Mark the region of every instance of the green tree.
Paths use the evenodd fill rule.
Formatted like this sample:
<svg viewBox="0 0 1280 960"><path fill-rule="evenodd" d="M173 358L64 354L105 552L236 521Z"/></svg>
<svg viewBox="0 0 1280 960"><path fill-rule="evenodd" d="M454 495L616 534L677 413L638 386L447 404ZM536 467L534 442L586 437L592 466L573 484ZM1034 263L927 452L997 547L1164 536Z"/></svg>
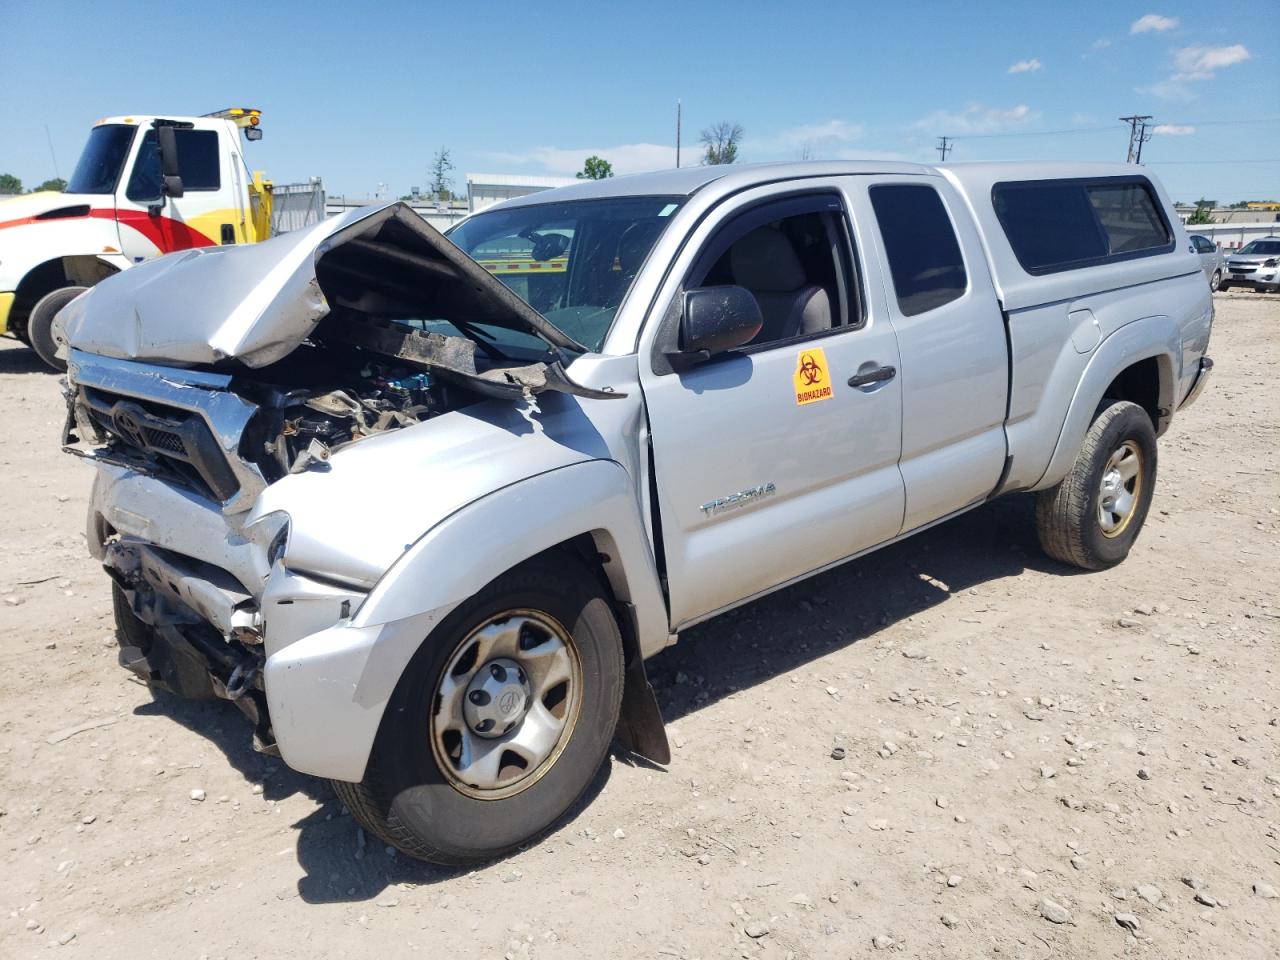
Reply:
<svg viewBox="0 0 1280 960"><path fill-rule="evenodd" d="M449 174L454 168L449 149L442 146L434 156L430 172L430 189L438 200L448 201L453 199L452 187L452 179Z"/></svg>
<svg viewBox="0 0 1280 960"><path fill-rule="evenodd" d="M50 191L57 192L65 192L67 185L66 179L58 178L50 178L34 188L32 192Z"/></svg>
<svg viewBox="0 0 1280 960"><path fill-rule="evenodd" d="M11 174L5 173L0 175L0 194L19 194L23 192L22 181Z"/></svg>
<svg viewBox="0 0 1280 960"><path fill-rule="evenodd" d="M611 163L595 154L585 159L583 170L575 175L578 179L599 180L613 177L614 175Z"/></svg>
<svg viewBox="0 0 1280 960"><path fill-rule="evenodd" d="M1205 225L1214 223L1214 219L1210 216L1210 212L1214 205L1213 201L1206 200L1202 197L1196 204L1196 208L1187 221L1187 225Z"/></svg>
<svg viewBox="0 0 1280 960"><path fill-rule="evenodd" d="M738 160L738 149L744 133L742 126L736 123L719 122L701 132L700 139L704 149L703 164L708 165L732 164Z"/></svg>

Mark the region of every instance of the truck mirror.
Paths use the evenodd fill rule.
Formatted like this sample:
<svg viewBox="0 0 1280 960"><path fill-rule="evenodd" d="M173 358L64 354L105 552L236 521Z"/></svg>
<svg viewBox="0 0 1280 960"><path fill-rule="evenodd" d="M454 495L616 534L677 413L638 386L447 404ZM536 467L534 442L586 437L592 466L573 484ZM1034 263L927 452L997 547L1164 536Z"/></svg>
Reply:
<svg viewBox="0 0 1280 960"><path fill-rule="evenodd" d="M184 193L179 167L175 128L169 124L156 125L157 145L161 171L161 194L166 197L181 198Z"/></svg>
<svg viewBox="0 0 1280 960"><path fill-rule="evenodd" d="M678 356L686 365L750 342L762 330L763 320L759 305L752 292L740 286L713 286L686 291L680 325L680 351Z"/></svg>
<svg viewBox="0 0 1280 960"><path fill-rule="evenodd" d="M247 127L244 131L244 136L247 141L258 141L262 139L262 131L260 127Z"/></svg>

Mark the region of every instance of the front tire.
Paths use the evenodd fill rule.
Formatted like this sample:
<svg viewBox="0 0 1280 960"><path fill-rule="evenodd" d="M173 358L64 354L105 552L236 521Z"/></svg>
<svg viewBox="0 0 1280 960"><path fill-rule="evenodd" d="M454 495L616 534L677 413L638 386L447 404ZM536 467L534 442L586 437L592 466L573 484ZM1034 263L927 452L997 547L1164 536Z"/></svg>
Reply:
<svg viewBox="0 0 1280 960"><path fill-rule="evenodd" d="M1222 274L1221 270L1215 270L1215 271L1210 280L1210 286L1211 292L1216 292L1221 288Z"/></svg>
<svg viewBox="0 0 1280 960"><path fill-rule="evenodd" d="M1070 473L1056 486L1037 494L1036 521L1041 546L1050 557L1083 569L1095 571L1112 567L1125 559L1144 523L1151 502L1156 478L1157 450L1154 428L1146 411L1132 402L1118 401L1101 410L1088 431Z"/></svg>
<svg viewBox="0 0 1280 960"><path fill-rule="evenodd" d="M64 371L68 368L65 360L58 358L56 352L58 346L54 336L53 325L54 319L59 311L88 288L79 286L58 288L47 294L38 301L32 309L28 318L26 331L28 341L33 349L45 364L57 371Z"/></svg>
<svg viewBox="0 0 1280 960"><path fill-rule="evenodd" d="M550 829L579 799L598 771L614 735L622 697L624 673L621 635L599 580L584 564L568 554L549 554L507 572L457 608L426 639L405 670L386 709L362 783L333 782L337 794L365 829L410 856L438 864L457 865L497 860Z"/></svg>

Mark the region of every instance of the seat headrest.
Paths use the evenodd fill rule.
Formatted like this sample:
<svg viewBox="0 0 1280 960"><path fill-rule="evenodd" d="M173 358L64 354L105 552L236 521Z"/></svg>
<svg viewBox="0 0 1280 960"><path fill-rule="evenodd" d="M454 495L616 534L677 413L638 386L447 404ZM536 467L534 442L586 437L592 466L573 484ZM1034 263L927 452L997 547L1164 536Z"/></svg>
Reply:
<svg viewBox="0 0 1280 960"><path fill-rule="evenodd" d="M790 292L808 284L806 274L790 240L778 230L770 226L764 226L753 231L734 243L730 253L730 265L735 283L757 292Z"/></svg>
<svg viewBox="0 0 1280 960"><path fill-rule="evenodd" d="M622 274L632 276L640 267L663 224L650 220L642 220L629 225L622 234L619 240L617 255Z"/></svg>

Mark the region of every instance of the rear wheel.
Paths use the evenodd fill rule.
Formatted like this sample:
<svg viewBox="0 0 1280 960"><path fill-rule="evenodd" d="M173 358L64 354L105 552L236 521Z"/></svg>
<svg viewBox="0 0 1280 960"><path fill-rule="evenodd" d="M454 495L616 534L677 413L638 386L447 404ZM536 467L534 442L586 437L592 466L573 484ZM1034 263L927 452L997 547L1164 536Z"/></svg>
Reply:
<svg viewBox="0 0 1280 960"><path fill-rule="evenodd" d="M1221 288L1222 274L1221 270L1215 270L1210 280L1210 289L1215 292Z"/></svg>
<svg viewBox="0 0 1280 960"><path fill-rule="evenodd" d="M1037 495L1036 522L1042 547L1052 558L1088 570L1101 570L1118 564L1126 557L1144 523L1150 505L1156 477L1156 437L1147 412L1134 403L1118 401L1101 410L1089 430L1068 476L1060 484Z"/></svg>
<svg viewBox="0 0 1280 960"><path fill-rule="evenodd" d="M461 864L498 859L549 829L580 797L601 765L617 725L624 677L621 637L616 621L595 575L575 558L533 561L504 574L454 611L423 643L401 678L384 716L364 780L358 784L334 782L335 790L360 823L373 834L414 857L442 864Z"/></svg>
<svg viewBox="0 0 1280 960"><path fill-rule="evenodd" d="M66 362L55 355L58 344L55 336L54 319L59 311L88 288L74 286L59 288L47 294L38 301L32 309L27 322L27 338L32 348L45 364L58 371L66 371Z"/></svg>

